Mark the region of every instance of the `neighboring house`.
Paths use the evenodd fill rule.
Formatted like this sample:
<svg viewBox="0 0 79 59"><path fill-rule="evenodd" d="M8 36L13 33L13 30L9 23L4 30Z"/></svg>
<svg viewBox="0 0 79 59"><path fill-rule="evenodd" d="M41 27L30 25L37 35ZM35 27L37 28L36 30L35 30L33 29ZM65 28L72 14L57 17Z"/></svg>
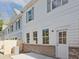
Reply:
<svg viewBox="0 0 79 59"><path fill-rule="evenodd" d="M26 52L27 48L28 50L30 45L30 50L35 52L37 53L44 54L49 56L53 56L61 59L79 59L79 0L33 0L25 6L22 12L21 17L16 16L16 21L10 24L4 31L5 32L7 32L7 34L4 34L5 39L22 39L24 44L24 52Z"/></svg>
<svg viewBox="0 0 79 59"><path fill-rule="evenodd" d="M0 32L0 40L4 40L4 37L3 32Z"/></svg>
<svg viewBox="0 0 79 59"><path fill-rule="evenodd" d="M15 15L16 18L12 19L13 20L15 20L8 24L8 26L2 31L4 32L4 36L5 40L17 40L18 38L18 40L22 39L22 33L21 28L22 30L21 26L22 28L21 23L21 18L19 15L16 17ZM19 17L18 19L17 17Z"/></svg>

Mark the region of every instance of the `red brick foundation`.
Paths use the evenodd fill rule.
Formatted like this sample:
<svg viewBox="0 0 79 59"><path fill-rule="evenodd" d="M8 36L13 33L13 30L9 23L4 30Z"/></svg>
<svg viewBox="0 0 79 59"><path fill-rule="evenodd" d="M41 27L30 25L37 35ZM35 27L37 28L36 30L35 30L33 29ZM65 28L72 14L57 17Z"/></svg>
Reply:
<svg viewBox="0 0 79 59"><path fill-rule="evenodd" d="M53 57L55 57L55 46L49 45L41 45L29 44L23 44L23 47L22 52L25 53L29 52L33 52L45 55Z"/></svg>

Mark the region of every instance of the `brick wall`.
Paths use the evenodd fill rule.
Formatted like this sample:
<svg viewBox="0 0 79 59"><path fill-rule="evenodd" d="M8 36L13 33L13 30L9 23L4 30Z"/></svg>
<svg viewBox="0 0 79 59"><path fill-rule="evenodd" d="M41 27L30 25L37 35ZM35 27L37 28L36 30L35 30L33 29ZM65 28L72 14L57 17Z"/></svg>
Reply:
<svg viewBox="0 0 79 59"><path fill-rule="evenodd" d="M69 47L69 59L79 59L79 47Z"/></svg>
<svg viewBox="0 0 79 59"><path fill-rule="evenodd" d="M22 52L25 53L29 52L33 52L45 55L53 57L55 57L55 46L49 45L41 45L29 44L23 44L23 48Z"/></svg>

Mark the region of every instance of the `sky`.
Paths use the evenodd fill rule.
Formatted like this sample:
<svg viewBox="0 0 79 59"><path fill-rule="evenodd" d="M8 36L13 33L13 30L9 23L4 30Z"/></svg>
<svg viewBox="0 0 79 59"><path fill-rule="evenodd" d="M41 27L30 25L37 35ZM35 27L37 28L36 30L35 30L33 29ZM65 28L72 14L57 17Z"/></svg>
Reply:
<svg viewBox="0 0 79 59"><path fill-rule="evenodd" d="M29 1L32 1L30 0L0 0L0 19L6 20L11 19L9 18L13 15L14 11L14 7L15 8L19 10L23 8Z"/></svg>

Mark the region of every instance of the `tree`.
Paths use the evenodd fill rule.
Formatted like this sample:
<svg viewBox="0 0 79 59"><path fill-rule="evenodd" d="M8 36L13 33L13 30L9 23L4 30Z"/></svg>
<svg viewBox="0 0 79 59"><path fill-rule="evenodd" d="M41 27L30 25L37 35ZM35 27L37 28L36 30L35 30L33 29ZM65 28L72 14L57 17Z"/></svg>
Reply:
<svg viewBox="0 0 79 59"><path fill-rule="evenodd" d="M3 21L1 18L0 23L0 31L2 31Z"/></svg>

